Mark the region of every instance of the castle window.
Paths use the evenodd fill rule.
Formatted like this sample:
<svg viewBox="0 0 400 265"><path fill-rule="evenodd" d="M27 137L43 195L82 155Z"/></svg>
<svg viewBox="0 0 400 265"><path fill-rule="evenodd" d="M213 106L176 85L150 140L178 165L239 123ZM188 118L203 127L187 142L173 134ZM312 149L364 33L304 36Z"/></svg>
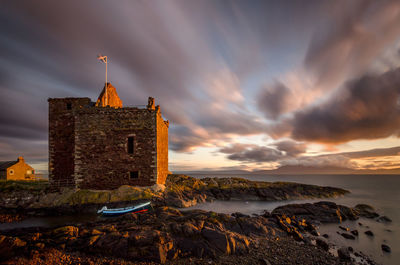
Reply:
<svg viewBox="0 0 400 265"><path fill-rule="evenodd" d="M129 177L131 180L134 179L138 179L139 177L139 171L133 171L129 172Z"/></svg>
<svg viewBox="0 0 400 265"><path fill-rule="evenodd" d="M67 103L67 110L71 110L72 108L72 104L71 103Z"/></svg>
<svg viewBox="0 0 400 265"><path fill-rule="evenodd" d="M134 154L134 138L135 137L131 136L129 138L128 136L127 150L129 154Z"/></svg>

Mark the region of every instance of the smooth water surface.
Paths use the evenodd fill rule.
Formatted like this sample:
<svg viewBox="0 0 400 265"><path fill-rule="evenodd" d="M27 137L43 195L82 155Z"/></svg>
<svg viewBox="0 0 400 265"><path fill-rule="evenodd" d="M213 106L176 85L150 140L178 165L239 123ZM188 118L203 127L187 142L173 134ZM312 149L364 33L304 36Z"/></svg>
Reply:
<svg viewBox="0 0 400 265"><path fill-rule="evenodd" d="M244 201L218 201L197 205L189 209L201 209L211 211L227 213L240 212L247 214L260 214L265 210L270 211L279 206L291 203L298 203L313 202L325 200L348 206L353 207L357 204L368 204L374 207L379 214L388 216L394 222L387 224L378 223L374 220L361 218L359 221L366 224L362 227L358 226L357 222L349 222L343 223L353 229L357 228L360 233L359 238L353 241L345 239L335 232L340 230L337 224L322 225L320 228L321 234L326 233L330 235L330 240L338 245L351 246L355 249L361 251L365 254L370 256L376 261L382 264L396 265L400 264L400 176L396 175L308 175L286 176L238 175L191 175L198 178L209 177L241 177L251 180L275 182L280 181L294 182L343 188L349 190L351 193L343 197L332 199L301 200L272 202L254 201L242 202ZM381 249L381 244L385 244L391 246L391 254L383 253ZM375 236L371 238L363 234L368 229L374 232Z"/></svg>
<svg viewBox="0 0 400 265"><path fill-rule="evenodd" d="M379 214L388 216L394 221L389 224L385 224L379 223L374 220L361 218L359 221L353 222L345 222L340 224L359 231L359 237L354 241L345 239L335 232L343 232L338 228L338 224L333 224L321 225L320 230L321 234L327 233L330 237L329 240L334 243L340 246L349 246L370 256L376 261L382 264L392 265L396 265L400 264L400 176L392 175L314 175L282 176L240 175L191 175L198 178L207 177L240 177L252 180L273 182L278 181L296 182L301 183L343 188L349 190L351 193L343 197L332 199L333 198L326 199L300 200L267 202L263 201L217 201L210 203L201 204L183 210L197 209L225 213L241 212L247 214L259 214L266 210L270 211L279 206L291 203L299 203L314 202L326 200L351 207L361 203L373 206ZM103 218L93 214L71 216L37 217L29 218L17 223L4 224L0 224L0 230L5 230L14 228L35 227L55 227L70 224L76 224L99 220ZM389 245L392 251L390 254L383 253L381 249L381 243ZM375 236L371 238L364 234L365 230L370 230L374 232ZM361 222L364 226L359 226L357 222Z"/></svg>

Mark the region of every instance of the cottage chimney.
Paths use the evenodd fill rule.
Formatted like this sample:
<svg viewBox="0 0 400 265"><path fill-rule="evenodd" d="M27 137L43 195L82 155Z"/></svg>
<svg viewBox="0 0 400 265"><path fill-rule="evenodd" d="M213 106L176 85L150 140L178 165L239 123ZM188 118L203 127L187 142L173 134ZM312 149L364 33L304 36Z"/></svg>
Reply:
<svg viewBox="0 0 400 265"><path fill-rule="evenodd" d="M24 158L21 156L19 156L17 160L19 162L24 162Z"/></svg>

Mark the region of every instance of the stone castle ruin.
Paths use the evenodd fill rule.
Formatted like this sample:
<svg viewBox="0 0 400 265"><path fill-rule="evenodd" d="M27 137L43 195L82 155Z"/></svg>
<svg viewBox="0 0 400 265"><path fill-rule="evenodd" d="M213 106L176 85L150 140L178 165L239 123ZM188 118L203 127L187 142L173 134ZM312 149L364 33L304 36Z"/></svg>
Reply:
<svg viewBox="0 0 400 265"><path fill-rule="evenodd" d="M156 184L164 184L168 173L168 132L169 122L163 119L160 107L155 105L154 98L149 98L147 107L123 107L115 88L108 82L96 102L91 102L90 98L49 98L49 178L50 184L53 188L70 187L92 189L114 189L124 185L150 186Z"/></svg>

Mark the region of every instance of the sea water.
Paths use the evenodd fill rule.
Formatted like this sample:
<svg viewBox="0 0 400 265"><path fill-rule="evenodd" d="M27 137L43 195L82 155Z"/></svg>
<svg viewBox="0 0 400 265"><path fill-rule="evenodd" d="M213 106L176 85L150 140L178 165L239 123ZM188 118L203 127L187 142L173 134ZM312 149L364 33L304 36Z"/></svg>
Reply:
<svg viewBox="0 0 400 265"><path fill-rule="evenodd" d="M345 239L336 233L337 231L342 232L338 227L339 224L329 224L320 226L319 231L323 234L325 233L329 235L329 241L334 243L339 246L352 246L356 251L360 251L367 255L380 264L396 265L400 264L400 175L308 175L286 176L238 175L191 175L198 178L209 177L242 177L250 180L275 182L276 181L283 181L337 187L349 190L351 193L342 197L331 199L301 200L272 202L254 201L216 201L211 203L199 204L189 209L200 209L225 213L241 212L247 214L260 214L265 210L270 211L279 206L291 203L296 203L315 202L323 200L332 201L346 206L353 207L357 204L368 204L374 207L379 214L388 216L392 221L392 223L384 224L372 219L361 218L354 222L345 222L340 225L349 227L351 230L357 229L360 235L354 240ZM381 244L385 244L391 246L391 253L384 253L381 249ZM363 232L370 230L374 233L373 237L368 236ZM362 226L357 224L361 222Z"/></svg>
<svg viewBox="0 0 400 265"><path fill-rule="evenodd" d="M184 209L197 209L225 213L241 212L247 214L259 214L266 210L271 211L277 207L291 203L311 203L323 200L333 201L335 203L353 207L357 204L368 204L374 207L379 214L388 216L394 222L387 224L378 223L373 219L361 218L355 222L347 221L339 224L359 231L359 236L354 240L348 240L337 234L336 231L343 232L338 228L338 224L329 224L321 225L319 229L320 233L329 235L329 241L339 246L351 246L357 251L361 251L379 263L387 265L400 265L400 176L396 175L314 175L282 176L242 175L191 175L198 178L209 177L242 177L250 180L275 182L282 181L337 187L349 190L351 194L338 198L268 202L260 201L215 201L211 203L199 204L193 207ZM103 218L95 214L80 215L70 216L40 217L29 218L20 222L5 224L0 224L0 231L16 228L33 227L52 227L61 225L82 223L99 220ZM391 253L383 253L381 249L381 243L391 246ZM374 237L369 237L363 233L369 229L374 233ZM362 222L362 227L357 223Z"/></svg>

